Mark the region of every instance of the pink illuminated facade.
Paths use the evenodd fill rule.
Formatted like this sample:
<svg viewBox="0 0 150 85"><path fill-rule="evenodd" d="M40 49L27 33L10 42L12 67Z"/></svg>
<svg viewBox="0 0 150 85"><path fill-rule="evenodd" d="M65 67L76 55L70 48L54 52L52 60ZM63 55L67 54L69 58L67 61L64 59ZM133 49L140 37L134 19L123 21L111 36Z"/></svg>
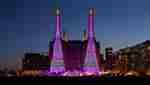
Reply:
<svg viewBox="0 0 150 85"><path fill-rule="evenodd" d="M62 37L61 32L61 28L60 11L61 10L57 9L56 24L56 31L55 40L51 42L49 52L49 56L51 63L49 72L52 73L61 73L62 71L62 75L67 76L67 75L70 76L70 75L79 76L83 73L83 75L87 72L88 74L93 73L99 73L100 69L100 49L99 42L96 41L94 34L94 18L93 13L94 15L94 10L92 9L90 9L90 12L88 26L88 30L87 37L85 33L84 35L85 35L83 40L69 40L65 38L67 37Z"/></svg>
<svg viewBox="0 0 150 85"><path fill-rule="evenodd" d="M61 22L60 9L57 9L56 14L57 14L56 19L56 32L53 48L53 54L51 62L50 72L56 72L56 73L60 72L64 72L65 68L64 67L63 55L62 46L61 31L60 30L61 26Z"/></svg>
<svg viewBox="0 0 150 85"><path fill-rule="evenodd" d="M86 50L86 54L84 63L84 67L83 68L84 72L91 73L99 73L99 67L97 59L97 55L96 42L94 34L94 11L95 13L94 9L93 9L88 10L90 11L89 15L88 26L88 41Z"/></svg>

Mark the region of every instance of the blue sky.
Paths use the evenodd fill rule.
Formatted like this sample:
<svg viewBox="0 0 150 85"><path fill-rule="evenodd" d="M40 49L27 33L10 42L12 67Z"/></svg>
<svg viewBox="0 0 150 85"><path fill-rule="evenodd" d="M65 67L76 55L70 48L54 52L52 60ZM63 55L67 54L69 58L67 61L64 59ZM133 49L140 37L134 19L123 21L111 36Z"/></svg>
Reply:
<svg viewBox="0 0 150 85"><path fill-rule="evenodd" d="M48 40L52 40L55 30L55 17L51 16L52 8L58 6L63 9L62 26L62 30L66 30L69 34L69 39L81 39L83 29L87 29L88 8L93 7L96 9L95 24L95 29L96 37L97 41L100 41L102 50L106 47L111 46L115 49L117 49L136 44L150 39L150 9L149 0L58 0L58 3L54 0L0 0L0 43L1 41L0 48L0 63L7 64L14 63L11 65L15 65L17 59L22 57L24 52L29 51L38 52L47 51L48 47Z"/></svg>

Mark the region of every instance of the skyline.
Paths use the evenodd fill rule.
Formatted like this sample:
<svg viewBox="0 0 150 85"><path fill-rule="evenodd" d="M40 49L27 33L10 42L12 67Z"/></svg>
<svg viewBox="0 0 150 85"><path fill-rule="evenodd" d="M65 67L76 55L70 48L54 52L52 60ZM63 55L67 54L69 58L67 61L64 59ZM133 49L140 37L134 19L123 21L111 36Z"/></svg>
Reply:
<svg viewBox="0 0 150 85"><path fill-rule="evenodd" d="M93 7L96 9L95 26L94 30L96 35L96 40L100 42L101 49L107 48L105 47L111 46L115 49L123 48L129 45L134 45L149 39L150 33L149 34L150 28L150 7L149 5L150 1L146 0L140 1L142 0L100 0L102 1L96 0L67 0L67 3L61 0L58 0L59 7L63 9L62 24L62 30L66 30L69 35L69 39L74 40L82 40L81 35L84 29L87 29L88 17L88 8ZM48 40L52 40L54 36L55 28L55 17L51 15L51 10L54 6L55 0L31 0L33 1L27 0L1 0L0 3L0 43L1 41L0 48L0 63L4 63L9 64L16 62L17 58L23 56L23 53L29 49L27 48L31 48L31 51L35 52L39 52L48 51Z"/></svg>

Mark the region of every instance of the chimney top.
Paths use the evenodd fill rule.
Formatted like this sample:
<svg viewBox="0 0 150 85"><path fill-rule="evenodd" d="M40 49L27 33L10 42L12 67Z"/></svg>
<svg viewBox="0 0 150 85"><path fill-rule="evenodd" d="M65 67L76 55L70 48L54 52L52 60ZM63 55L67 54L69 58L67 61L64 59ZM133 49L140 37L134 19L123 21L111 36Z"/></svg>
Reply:
<svg viewBox="0 0 150 85"><path fill-rule="evenodd" d="M61 8L57 8L56 11L56 15L59 16L61 14L60 9Z"/></svg>
<svg viewBox="0 0 150 85"><path fill-rule="evenodd" d="M96 15L95 9L94 8L90 8L89 11L89 15L94 16Z"/></svg>

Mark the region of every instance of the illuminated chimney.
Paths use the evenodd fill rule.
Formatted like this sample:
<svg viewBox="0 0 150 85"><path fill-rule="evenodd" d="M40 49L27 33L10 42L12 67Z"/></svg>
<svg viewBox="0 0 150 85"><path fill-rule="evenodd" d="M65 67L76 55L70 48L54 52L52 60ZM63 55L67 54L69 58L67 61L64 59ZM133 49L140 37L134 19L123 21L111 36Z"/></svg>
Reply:
<svg viewBox="0 0 150 85"><path fill-rule="evenodd" d="M95 10L92 8L91 7L89 11L88 24L88 41L86 53L85 59L84 66L83 68L84 72L91 73L99 73L99 68L98 67L99 65L98 64L96 50L96 42L94 34L94 20Z"/></svg>
<svg viewBox="0 0 150 85"><path fill-rule="evenodd" d="M53 52L52 61L51 65L50 72L57 72L55 73L59 72L63 72L65 70L63 58L62 44L61 33L61 15L60 17L61 13L60 15L60 9L57 9L56 12L56 33L54 42L53 47Z"/></svg>

